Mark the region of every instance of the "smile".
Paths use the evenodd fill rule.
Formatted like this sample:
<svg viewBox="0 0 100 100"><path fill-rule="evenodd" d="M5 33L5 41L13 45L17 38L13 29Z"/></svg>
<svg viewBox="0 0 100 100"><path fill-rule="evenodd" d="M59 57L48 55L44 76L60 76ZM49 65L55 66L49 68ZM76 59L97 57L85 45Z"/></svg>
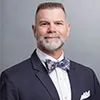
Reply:
<svg viewBox="0 0 100 100"><path fill-rule="evenodd" d="M59 39L59 37L45 37L45 39Z"/></svg>

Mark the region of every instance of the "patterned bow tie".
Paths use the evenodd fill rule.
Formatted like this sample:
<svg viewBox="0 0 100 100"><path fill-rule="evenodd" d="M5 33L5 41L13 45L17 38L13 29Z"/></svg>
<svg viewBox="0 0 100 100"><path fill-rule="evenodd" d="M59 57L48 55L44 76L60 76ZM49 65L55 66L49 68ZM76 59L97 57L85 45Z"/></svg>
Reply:
<svg viewBox="0 0 100 100"><path fill-rule="evenodd" d="M59 62L55 62L48 59L47 59L45 63L47 67L48 72L50 73L57 67L58 67L64 70L69 70L70 60L64 58L64 59Z"/></svg>

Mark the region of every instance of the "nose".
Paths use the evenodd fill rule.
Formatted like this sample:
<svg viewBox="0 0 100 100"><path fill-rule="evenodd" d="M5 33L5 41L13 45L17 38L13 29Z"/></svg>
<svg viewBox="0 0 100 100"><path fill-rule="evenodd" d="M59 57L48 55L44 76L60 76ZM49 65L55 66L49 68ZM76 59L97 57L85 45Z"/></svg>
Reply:
<svg viewBox="0 0 100 100"><path fill-rule="evenodd" d="M56 32L56 28L54 24L53 23L49 25L48 29L48 33L55 33Z"/></svg>

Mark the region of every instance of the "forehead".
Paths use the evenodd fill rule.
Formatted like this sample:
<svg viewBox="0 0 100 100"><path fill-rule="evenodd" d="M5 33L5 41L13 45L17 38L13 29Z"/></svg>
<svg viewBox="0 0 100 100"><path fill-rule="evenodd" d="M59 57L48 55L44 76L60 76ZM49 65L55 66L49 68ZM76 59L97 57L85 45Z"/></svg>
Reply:
<svg viewBox="0 0 100 100"><path fill-rule="evenodd" d="M64 12L61 8L54 8L50 9L42 9L38 11L37 16L36 16L38 20L43 19L57 19L57 18L65 20L66 18L66 16Z"/></svg>

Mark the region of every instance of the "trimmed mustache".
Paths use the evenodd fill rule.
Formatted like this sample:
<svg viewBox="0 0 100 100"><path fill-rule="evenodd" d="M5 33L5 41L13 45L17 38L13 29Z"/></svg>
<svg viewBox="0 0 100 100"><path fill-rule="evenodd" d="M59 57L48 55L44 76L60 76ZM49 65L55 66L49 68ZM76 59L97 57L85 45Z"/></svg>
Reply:
<svg viewBox="0 0 100 100"><path fill-rule="evenodd" d="M60 38L61 36L61 35L53 33L52 34L48 34L44 35L44 38Z"/></svg>
<svg viewBox="0 0 100 100"><path fill-rule="evenodd" d="M39 36L43 39L44 38L45 39L52 38L56 38L61 39L64 43L64 39L62 35L57 33L49 33L51 34L46 34L42 36Z"/></svg>

